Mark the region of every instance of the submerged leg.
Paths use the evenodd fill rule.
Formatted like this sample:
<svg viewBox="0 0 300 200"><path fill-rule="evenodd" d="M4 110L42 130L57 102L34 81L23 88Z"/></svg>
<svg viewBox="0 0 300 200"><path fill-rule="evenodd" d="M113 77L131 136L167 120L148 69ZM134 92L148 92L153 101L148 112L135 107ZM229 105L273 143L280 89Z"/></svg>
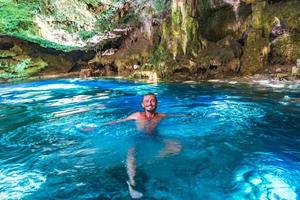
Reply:
<svg viewBox="0 0 300 200"><path fill-rule="evenodd" d="M170 155L179 154L182 149L182 145L179 141L172 139L168 139L164 141L165 145L164 149L159 153L159 157L164 157Z"/></svg>
<svg viewBox="0 0 300 200"><path fill-rule="evenodd" d="M129 183L133 186L135 186L135 182L134 178L136 174L136 165L135 152L135 148L131 148L128 150L126 164L127 172L129 179Z"/></svg>
<svg viewBox="0 0 300 200"><path fill-rule="evenodd" d="M126 164L127 172L129 179L127 182L129 193L132 198L135 199L141 198L143 195L142 193L135 190L132 188L135 186L135 182L134 178L136 174L136 165L135 152L135 148L131 148L128 150Z"/></svg>

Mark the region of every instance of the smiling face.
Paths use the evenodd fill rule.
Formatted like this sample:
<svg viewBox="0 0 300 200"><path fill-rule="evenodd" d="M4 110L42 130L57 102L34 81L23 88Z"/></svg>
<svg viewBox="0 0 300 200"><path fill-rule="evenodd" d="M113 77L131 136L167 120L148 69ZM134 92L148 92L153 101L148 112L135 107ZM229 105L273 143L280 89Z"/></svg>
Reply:
<svg viewBox="0 0 300 200"><path fill-rule="evenodd" d="M155 95L153 94L148 94L150 95L145 95L143 98L142 103L142 107L143 107L145 111L150 112L155 112L155 111L157 107L157 100Z"/></svg>

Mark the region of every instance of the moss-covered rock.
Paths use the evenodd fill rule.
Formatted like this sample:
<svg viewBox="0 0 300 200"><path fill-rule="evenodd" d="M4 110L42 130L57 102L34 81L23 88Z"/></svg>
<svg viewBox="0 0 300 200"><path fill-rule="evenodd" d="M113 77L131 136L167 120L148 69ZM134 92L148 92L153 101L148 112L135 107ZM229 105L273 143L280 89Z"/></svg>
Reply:
<svg viewBox="0 0 300 200"><path fill-rule="evenodd" d="M239 9L238 12L238 18L237 20L233 9L229 6L224 6L212 12L203 19L201 21L202 26L200 28L202 33L205 38L211 41L218 41L229 35L235 37L233 38L239 39L244 31L245 31L247 24L247 20L246 22L247 17L251 14L251 6L242 4Z"/></svg>
<svg viewBox="0 0 300 200"><path fill-rule="evenodd" d="M161 46L154 53L158 58L160 54L165 59L157 59L156 65L152 65L148 64L141 69L145 70L149 70L156 71L159 78L174 80L204 79L211 78L221 78L229 76L234 76L239 72L240 68L240 64L239 59L242 53L241 46L233 37L229 36L221 40L216 43L210 42L207 44L207 48L202 49L201 53L196 56L198 57L184 57L175 60L171 57L170 52Z"/></svg>
<svg viewBox="0 0 300 200"><path fill-rule="evenodd" d="M21 40L17 38L11 37L0 37L0 77L4 79L26 78L39 75L40 76L53 75L57 74L66 73L72 70L80 61L89 59L92 53L90 52L73 51L68 53L54 49L40 47L39 45Z"/></svg>
<svg viewBox="0 0 300 200"><path fill-rule="evenodd" d="M143 33L139 28L130 33L130 35L126 38L118 49L113 49L107 50L103 52L99 52L95 57L88 62L89 66L87 67L103 71L105 71L105 66L110 66L115 69L118 75L128 75L147 62L152 54L154 49L158 42L158 34L157 27L154 27L154 32L153 37L150 38L151 40L145 35ZM108 73L103 73L104 76Z"/></svg>
<svg viewBox="0 0 300 200"><path fill-rule="evenodd" d="M242 74L249 75L254 74L262 70L267 63L268 55L270 50L269 46L269 42L268 38L266 38L262 37L262 31L260 30L252 30L249 34L245 45L243 50L243 54L241 58L241 70Z"/></svg>
<svg viewBox="0 0 300 200"><path fill-rule="evenodd" d="M142 20L138 17L143 14L145 5L154 9L153 15L159 15L168 2L156 0L146 3L145 0L133 3L131 1L123 0L54 0L36 1L26 0L22 1L8 0L0 0L0 34L5 35L12 36L39 44L45 47L53 48L67 52L68 51L87 49L104 46L108 42L114 37L119 37L119 35L115 35L109 32L116 28L124 28Z"/></svg>
<svg viewBox="0 0 300 200"><path fill-rule="evenodd" d="M300 8L300 4L298 0L289 0L285 1L281 1L277 3L266 6L263 13L263 31L265 35L265 37L268 37L271 32L271 31L274 26L274 22L278 19L287 26L291 33L300 33L300 14L299 12Z"/></svg>
<svg viewBox="0 0 300 200"><path fill-rule="evenodd" d="M35 74L47 66L48 64L43 60L40 57L32 58L24 53L24 51L18 46L16 45L11 48L7 50L0 50L0 79L22 78L27 77L28 77Z"/></svg>
<svg viewBox="0 0 300 200"><path fill-rule="evenodd" d="M258 30L263 28L263 22L264 14L267 3L264 1L259 1L252 4L252 20L251 24L252 28L256 29Z"/></svg>
<svg viewBox="0 0 300 200"><path fill-rule="evenodd" d="M273 41L271 45L271 50L269 58L271 64L295 64L297 59L300 59L300 34L295 35L285 34L284 34Z"/></svg>
<svg viewBox="0 0 300 200"><path fill-rule="evenodd" d="M170 28L163 28L163 44L172 54L174 59L187 55L188 56L196 56L201 48L205 47L206 42L202 39L199 33L199 24L197 18L199 15L197 8L197 1L193 0L187 0L189 1L181 0L173 0L171 6L171 16L169 21L165 21L166 25L163 25Z"/></svg>
<svg viewBox="0 0 300 200"><path fill-rule="evenodd" d="M200 78L220 78L228 75L234 76L239 73L246 74L252 74L263 71L266 65L279 64L283 65L294 64L299 55L300 15L299 16L300 5L298 0L243 0L239 1L211 0L142 0L136 1L120 0L58 0L32 1L0 0L0 34L21 39L17 42L5 42L0 37L0 77L27 77L36 74L44 75L82 70L83 76L116 74L127 75L137 71L153 71L161 78L169 79ZM269 36L276 26L281 23L285 25L282 33Z"/></svg>

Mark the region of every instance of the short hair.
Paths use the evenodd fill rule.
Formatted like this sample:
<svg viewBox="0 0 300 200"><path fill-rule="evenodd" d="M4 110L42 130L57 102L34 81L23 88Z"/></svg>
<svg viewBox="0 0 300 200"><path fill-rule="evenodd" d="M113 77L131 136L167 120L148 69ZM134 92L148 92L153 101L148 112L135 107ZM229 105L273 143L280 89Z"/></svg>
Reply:
<svg viewBox="0 0 300 200"><path fill-rule="evenodd" d="M150 96L148 95L154 96L154 97L157 103L157 98L156 94L152 93L148 93L144 95L143 94L142 101L143 101L145 96Z"/></svg>

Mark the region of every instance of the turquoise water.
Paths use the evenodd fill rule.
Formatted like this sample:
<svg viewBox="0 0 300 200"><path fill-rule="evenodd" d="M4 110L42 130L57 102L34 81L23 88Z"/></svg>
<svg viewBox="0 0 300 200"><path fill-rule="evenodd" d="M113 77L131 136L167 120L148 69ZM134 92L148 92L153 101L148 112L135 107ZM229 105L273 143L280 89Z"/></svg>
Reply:
<svg viewBox="0 0 300 200"><path fill-rule="evenodd" d="M183 84L157 84L137 83L121 80L97 80L63 79L0 85L0 199L131 199L127 182L126 161L129 149L135 149L136 172L134 189L142 193L144 199L300 199L300 87L296 85L287 88L221 83ZM186 116L170 117L163 119L157 128L155 135L147 135L136 130L135 122L131 121L112 125L102 125L106 122L125 117L135 111L141 110L140 102L142 95L149 92L157 93L159 101L158 111L173 114L186 114ZM176 152L168 151L169 141L178 148Z"/></svg>

